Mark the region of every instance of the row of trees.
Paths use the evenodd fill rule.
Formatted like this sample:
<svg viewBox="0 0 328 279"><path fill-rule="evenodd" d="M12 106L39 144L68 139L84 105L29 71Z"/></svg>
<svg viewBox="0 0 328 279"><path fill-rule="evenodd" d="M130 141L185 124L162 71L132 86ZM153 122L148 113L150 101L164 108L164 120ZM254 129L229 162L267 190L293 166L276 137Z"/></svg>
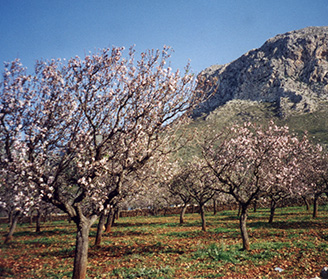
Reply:
<svg viewBox="0 0 328 279"><path fill-rule="evenodd" d="M290 133L288 127L280 127L271 122L266 126L249 123L234 126L216 134L208 136L198 144L202 155L194 157L186 163L182 163L179 167L171 165L175 172L168 184L170 192L180 197L183 204L189 203L191 198L199 204L202 221L202 229L206 231L205 215L203 210L205 203L217 195L222 203L230 203L232 198L240 206L240 229L243 242L243 249L250 250L249 239L246 226L249 207L256 202L263 201L270 204L271 212L269 222L273 221L275 210L278 204L288 199L312 196L314 200L314 217L316 217L317 211L318 198L328 191L328 157L322 146L313 144L306 135L301 139Z"/></svg>

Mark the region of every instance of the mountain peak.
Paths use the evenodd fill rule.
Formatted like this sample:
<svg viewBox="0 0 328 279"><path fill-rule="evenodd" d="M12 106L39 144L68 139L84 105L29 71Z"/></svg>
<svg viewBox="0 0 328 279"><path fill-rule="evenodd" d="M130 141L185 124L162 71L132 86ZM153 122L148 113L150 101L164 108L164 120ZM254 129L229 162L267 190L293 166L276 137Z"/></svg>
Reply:
<svg viewBox="0 0 328 279"><path fill-rule="evenodd" d="M209 113L218 107L223 105L227 102L235 99L275 103L281 116L287 116L291 114L303 113L316 111L320 106L321 103L328 101L328 26L324 27L310 27L278 35L268 40L259 48L251 50L234 61L224 65L214 65L201 72L200 75L211 81L212 86L205 89L207 94L211 96L206 102L202 104L195 110L194 115L196 117Z"/></svg>

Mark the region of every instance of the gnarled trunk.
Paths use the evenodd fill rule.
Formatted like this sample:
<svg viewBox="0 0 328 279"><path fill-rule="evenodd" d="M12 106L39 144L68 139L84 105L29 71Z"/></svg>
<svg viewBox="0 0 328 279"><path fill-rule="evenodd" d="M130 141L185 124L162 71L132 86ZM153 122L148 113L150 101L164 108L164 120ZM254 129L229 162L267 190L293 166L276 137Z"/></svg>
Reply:
<svg viewBox="0 0 328 279"><path fill-rule="evenodd" d="M5 238L4 243L7 243L11 241L13 236L14 231L15 231L18 220L20 215L20 211L15 210L15 211L10 213L10 226L9 231Z"/></svg>
<svg viewBox="0 0 328 279"><path fill-rule="evenodd" d="M100 216L97 228L97 232L95 242L95 246L99 246L101 245L102 237L104 231L106 219L106 214L103 212Z"/></svg>
<svg viewBox="0 0 328 279"><path fill-rule="evenodd" d="M241 210L240 215L240 227L243 244L243 250L247 250L247 252L250 248L249 238L246 225L247 225L247 206L244 205L240 205Z"/></svg>
<svg viewBox="0 0 328 279"><path fill-rule="evenodd" d="M304 195L302 198L306 206L306 210L309 211L310 209L310 204L306 196L305 198Z"/></svg>
<svg viewBox="0 0 328 279"><path fill-rule="evenodd" d="M107 221L105 227L105 232L108 233L111 231L111 227L112 227L114 220L114 212L112 206L109 210L108 216L107 217Z"/></svg>
<svg viewBox="0 0 328 279"><path fill-rule="evenodd" d="M181 210L180 213L180 224L183 224L184 222L184 218L186 210L187 210L188 204L184 204L184 205Z"/></svg>
<svg viewBox="0 0 328 279"><path fill-rule="evenodd" d="M90 229L95 220L96 220L96 216L94 216L90 219L88 219L83 216L79 216L78 220L74 220L77 226L76 243L75 252L74 264L73 275L73 279L86 279L87 263L88 256L89 240L89 235Z"/></svg>
<svg viewBox="0 0 328 279"><path fill-rule="evenodd" d="M87 263L88 257L89 239L89 235L90 229L92 225L97 219L97 215L92 215L88 217L84 216L81 209L78 204L74 209L67 206L67 209L72 217L72 219L76 225L77 229L76 238L75 254L74 263L73 274L72 279L86 279Z"/></svg>
<svg viewBox="0 0 328 279"><path fill-rule="evenodd" d="M238 208L237 217L240 217L241 213L241 206L239 203Z"/></svg>

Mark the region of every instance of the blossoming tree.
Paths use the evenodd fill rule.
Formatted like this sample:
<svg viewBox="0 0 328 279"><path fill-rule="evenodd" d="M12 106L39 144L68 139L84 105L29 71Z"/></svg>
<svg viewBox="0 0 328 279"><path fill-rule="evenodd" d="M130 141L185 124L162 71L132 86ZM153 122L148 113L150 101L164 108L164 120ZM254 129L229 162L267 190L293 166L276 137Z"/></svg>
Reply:
<svg viewBox="0 0 328 279"><path fill-rule="evenodd" d="M301 196L304 192L305 189L302 180L304 169L304 163L310 159L314 145L309 140L306 133L300 141L298 138L287 135L286 141L284 143L281 150L277 150L276 157L272 157L270 161L270 172L271 176L268 182L270 186L266 192L264 198L270 202L270 212L269 223L273 222L275 211L279 203L285 200ZM283 132L284 133L288 133L288 129Z"/></svg>
<svg viewBox="0 0 328 279"><path fill-rule="evenodd" d="M250 123L246 123L242 126L234 126L226 131L216 136L202 145L203 153L209 167L212 169L213 173L221 183L217 189L219 191L233 196L238 203L241 209L240 220L240 227L243 244L243 249L250 250L249 238L246 226L248 209L252 202L262 196L265 196L275 185L279 184L279 187L288 187L294 178L295 169L292 163L285 165L286 157L292 156L295 148L303 144L295 137L290 135L287 127L278 127L271 122L267 128Z"/></svg>
<svg viewBox="0 0 328 279"><path fill-rule="evenodd" d="M55 60L37 62L35 68L35 74L28 76L19 61L8 64L5 70L1 84L0 122L1 136L0 159L2 171L14 173L20 178L16 185L23 193L35 190L40 198L51 203L67 213L76 225L76 250L74 263L73 278L85 278L87 267L88 239L90 227L115 196L119 195L125 176L142 167L152 156L168 154L167 143L175 139L175 128L187 119L187 114L202 96L195 89L195 80L191 74L180 75L179 71L174 72L165 65L170 56L170 48L166 47L161 51L148 51L141 54L139 59L135 59L135 53L132 47L127 55L123 57L123 48L113 47L88 55L83 59L76 57L66 61Z"/></svg>
<svg viewBox="0 0 328 279"><path fill-rule="evenodd" d="M217 183L211 171L202 159L200 159L197 157L193 157L191 161L180 167L176 175L174 175L168 184L168 188L171 189L172 193L175 193L182 199L192 199L198 204L201 217L202 225L202 230L206 231L205 204L215 196L216 192L214 185ZM185 204L191 200L186 201L184 200Z"/></svg>
<svg viewBox="0 0 328 279"><path fill-rule="evenodd" d="M29 215L32 207L42 208L43 204L34 191L29 190L27 186L23 188L19 187L22 183L17 175L9 172L0 171L0 209L7 213L9 217L9 231L5 238L5 243L11 241L17 224L20 217Z"/></svg>
<svg viewBox="0 0 328 279"><path fill-rule="evenodd" d="M180 214L180 218L179 220L180 224L183 224L185 220L184 216L188 206L192 200L192 198L188 190L184 186L186 182L184 179L185 179L187 175L185 172L181 171L182 172L178 173L169 180L165 185L167 188L170 194L175 197L178 197L180 202L182 202L182 204Z"/></svg>
<svg viewBox="0 0 328 279"><path fill-rule="evenodd" d="M318 217L318 200L323 194L328 193L328 155L321 145L308 143L306 146L304 143L304 150L300 157L300 170L301 168L300 174L298 178L298 183L295 189L295 194L306 196L313 196L313 218Z"/></svg>

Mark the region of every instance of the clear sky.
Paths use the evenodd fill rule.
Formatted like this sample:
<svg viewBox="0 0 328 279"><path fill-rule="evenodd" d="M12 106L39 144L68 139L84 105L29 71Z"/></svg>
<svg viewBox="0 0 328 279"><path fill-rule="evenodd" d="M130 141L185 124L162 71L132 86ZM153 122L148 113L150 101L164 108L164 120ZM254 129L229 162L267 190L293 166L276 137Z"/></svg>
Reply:
<svg viewBox="0 0 328 279"><path fill-rule="evenodd" d="M0 0L0 70L3 71L3 62L19 58L28 69L32 71L35 61L39 59L64 58L69 58L77 55L82 56L90 51L112 46L123 46L127 48L135 44L138 52L148 49L162 49L163 45L173 46L174 52L171 59L173 68L183 69L190 59L192 69L196 73L214 64L223 64L233 61L249 50L260 47L266 40L278 34L310 26L323 26L328 25L328 0L322 0L140 0Z"/></svg>

